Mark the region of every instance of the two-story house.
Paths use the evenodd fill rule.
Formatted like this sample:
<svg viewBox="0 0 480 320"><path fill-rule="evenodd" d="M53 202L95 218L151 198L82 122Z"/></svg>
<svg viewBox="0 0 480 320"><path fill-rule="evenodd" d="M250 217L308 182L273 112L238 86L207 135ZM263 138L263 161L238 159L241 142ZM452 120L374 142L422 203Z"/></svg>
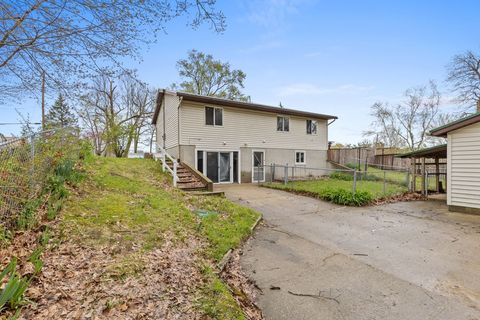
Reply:
<svg viewBox="0 0 480 320"><path fill-rule="evenodd" d="M216 183L244 183L254 181L261 181L265 179L264 164L284 164L317 168L327 168L328 130L329 121L334 121L335 116L314 113L296 110L185 93L159 90L152 123L156 126L156 143L174 157L195 168Z"/></svg>

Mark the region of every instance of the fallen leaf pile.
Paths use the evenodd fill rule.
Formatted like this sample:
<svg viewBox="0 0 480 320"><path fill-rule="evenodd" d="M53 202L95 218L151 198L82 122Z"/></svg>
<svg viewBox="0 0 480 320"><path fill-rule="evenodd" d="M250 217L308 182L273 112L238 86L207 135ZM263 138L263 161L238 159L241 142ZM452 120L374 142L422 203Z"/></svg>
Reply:
<svg viewBox="0 0 480 320"><path fill-rule="evenodd" d="M234 297L248 318L252 320L259 320L264 319L262 312L259 307L254 303L257 291L254 284L244 273L240 265L240 257L243 251L239 250L234 250L221 275L222 279L231 287L236 289L237 293Z"/></svg>
<svg viewBox="0 0 480 320"><path fill-rule="evenodd" d="M110 267L122 258L122 254L113 254L110 247L97 248L87 247L71 242L62 243L58 249L46 254L44 258L45 266L41 276L29 288L27 295L33 302L25 307L22 313L23 319L200 319L201 315L197 313L193 294L203 282L197 264L195 252L200 245L198 240L192 239L182 244L178 245L167 239L159 249L154 249L137 256L142 267L141 271L120 280L110 273Z"/></svg>

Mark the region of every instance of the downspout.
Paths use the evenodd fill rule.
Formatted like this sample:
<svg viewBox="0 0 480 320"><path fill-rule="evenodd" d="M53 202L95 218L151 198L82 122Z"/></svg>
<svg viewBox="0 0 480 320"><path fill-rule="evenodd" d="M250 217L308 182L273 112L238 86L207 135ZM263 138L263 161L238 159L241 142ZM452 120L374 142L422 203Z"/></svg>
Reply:
<svg viewBox="0 0 480 320"><path fill-rule="evenodd" d="M163 120L162 118L163 124L163 132L162 137L163 145L163 149L166 150L166 126L165 128L166 123L165 116L166 116L165 109L165 88L163 91L162 104Z"/></svg>
<svg viewBox="0 0 480 320"><path fill-rule="evenodd" d="M331 143L328 138L329 136L328 127L332 124L338 119L336 118L335 118L330 122L327 121L327 143L328 147L327 152L327 163L330 159L331 161Z"/></svg>
<svg viewBox="0 0 480 320"><path fill-rule="evenodd" d="M179 97L179 102L177 108L177 122L178 126L177 135L178 153L178 157L181 161L181 150L180 139L181 135L180 112L180 107L183 100L183 97Z"/></svg>

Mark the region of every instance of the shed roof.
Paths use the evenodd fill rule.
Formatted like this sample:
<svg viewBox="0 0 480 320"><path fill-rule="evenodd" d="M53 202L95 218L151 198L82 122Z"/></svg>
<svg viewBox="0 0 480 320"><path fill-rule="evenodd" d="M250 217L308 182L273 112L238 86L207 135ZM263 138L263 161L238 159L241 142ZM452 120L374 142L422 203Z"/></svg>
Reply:
<svg viewBox="0 0 480 320"><path fill-rule="evenodd" d="M440 145L428 148L421 149L414 151L395 156L401 158L447 158L447 144L444 144Z"/></svg>
<svg viewBox="0 0 480 320"><path fill-rule="evenodd" d="M480 112L478 112L471 115L452 122L440 127L433 129L430 131L430 135L440 137L446 137L448 132L462 128L467 126L473 124L480 122Z"/></svg>
<svg viewBox="0 0 480 320"><path fill-rule="evenodd" d="M282 108L274 106L270 106L261 104L238 101L216 97L206 96L182 92L172 92L183 99L183 101L189 101L201 103L212 104L243 109L267 112L279 114L292 115L326 120L337 119L336 116L329 115L310 112L293 109ZM157 98L156 107L151 124L156 124L162 101L167 90L159 90Z"/></svg>

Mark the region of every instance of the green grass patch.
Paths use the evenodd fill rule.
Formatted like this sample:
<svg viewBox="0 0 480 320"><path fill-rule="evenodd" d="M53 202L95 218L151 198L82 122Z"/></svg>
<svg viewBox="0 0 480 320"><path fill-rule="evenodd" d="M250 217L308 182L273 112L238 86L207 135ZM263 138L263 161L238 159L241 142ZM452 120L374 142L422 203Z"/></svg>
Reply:
<svg viewBox="0 0 480 320"><path fill-rule="evenodd" d="M88 167L89 176L91 177L84 187L85 195L74 201L68 201L65 205L64 223L66 228L74 230L80 235L84 235L84 239L92 243L99 243L106 244L112 241L117 241L127 246L136 244L148 250L161 245L164 233L168 231L174 233L178 239L183 239L189 230L193 230L195 223L194 217L181 202L161 185L167 177L160 170L157 162L140 159L96 158Z"/></svg>
<svg viewBox="0 0 480 320"><path fill-rule="evenodd" d="M234 299L229 289L217 276L210 267L206 266L202 269L202 273L206 279L206 283L201 290L201 296L199 300L200 307L208 318L218 320L242 320L246 319L242 311Z"/></svg>
<svg viewBox="0 0 480 320"><path fill-rule="evenodd" d="M206 237L211 245L207 250L209 257L217 261L221 260L223 256L229 249L237 247L250 233L251 228L260 215L259 213L251 209L236 204L224 198L218 197L197 197L191 199L191 203L194 207L218 213L219 214L211 214L201 219L198 228L202 235Z"/></svg>
<svg viewBox="0 0 480 320"><path fill-rule="evenodd" d="M329 178L324 179L305 181L300 181L288 182L286 185L278 183L266 183L264 186L276 189L300 193L315 197L341 205L358 206L366 205L370 203L374 200L391 197L397 195L407 192L407 188L398 184L386 183L385 194L383 191L383 182L375 181L365 181L357 180L357 192L353 194L353 181L347 180L340 180Z"/></svg>
<svg viewBox="0 0 480 320"><path fill-rule="evenodd" d="M257 212L233 203L224 198L189 196L178 190L164 187L171 182L171 177L161 171L160 164L152 160L96 157L86 167L88 178L83 182L80 193L63 203L63 216L62 229L64 237L74 237L88 245L94 246L111 245L121 247L121 252L115 258L115 262L106 267L106 276L112 279L122 281L129 277L141 274L146 262L142 260L142 254L154 248L161 247L166 236L180 243L185 241L193 236L205 239L207 245L198 252L201 264L207 265L201 273L206 277L200 293L199 307L205 314L214 319L244 319L243 313L236 303L229 288L213 273L210 263L219 261L228 250L237 246L250 234L252 226L259 216ZM215 213L201 218L195 214L195 210L204 210Z"/></svg>

